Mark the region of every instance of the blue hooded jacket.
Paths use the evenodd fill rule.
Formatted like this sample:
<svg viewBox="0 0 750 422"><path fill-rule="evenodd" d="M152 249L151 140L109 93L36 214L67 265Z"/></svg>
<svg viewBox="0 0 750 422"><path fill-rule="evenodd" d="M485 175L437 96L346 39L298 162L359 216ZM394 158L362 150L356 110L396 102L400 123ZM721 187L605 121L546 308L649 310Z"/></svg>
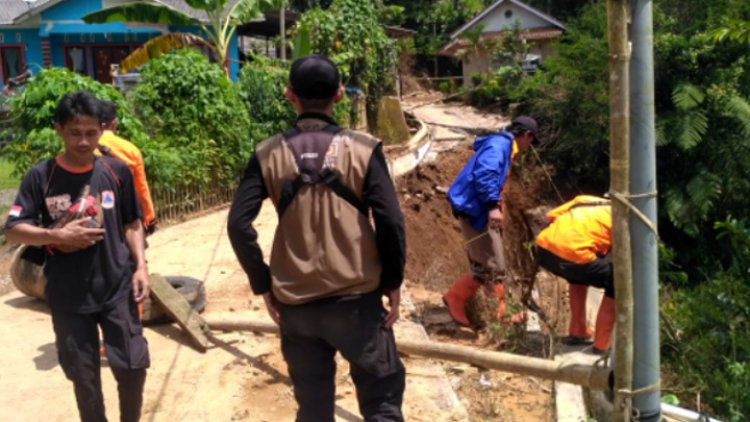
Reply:
<svg viewBox="0 0 750 422"><path fill-rule="evenodd" d="M497 134L479 137L475 141L473 145L475 152L456 178L448 191L448 199L454 212L469 219L470 224L476 231L481 232L485 230L488 220L489 210L497 207L497 203L501 198L501 192L510 169L512 153L513 135L506 131L502 131Z"/></svg>

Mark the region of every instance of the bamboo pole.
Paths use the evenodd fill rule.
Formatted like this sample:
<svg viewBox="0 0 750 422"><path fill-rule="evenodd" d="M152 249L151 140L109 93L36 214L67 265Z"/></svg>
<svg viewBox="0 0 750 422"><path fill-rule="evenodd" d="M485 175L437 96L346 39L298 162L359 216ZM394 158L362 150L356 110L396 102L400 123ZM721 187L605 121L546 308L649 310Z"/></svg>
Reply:
<svg viewBox="0 0 750 422"><path fill-rule="evenodd" d="M626 203L629 192L629 56L627 30L628 14L628 0L608 0L607 6L608 20L610 101L610 189L613 197L612 206L612 246L616 307L615 346L614 364L615 372L615 399L613 411L613 420L617 422L629 421L631 414L629 395L632 388L632 308L632 276L628 210Z"/></svg>
<svg viewBox="0 0 750 422"><path fill-rule="evenodd" d="M480 367L564 382L602 390L609 390L611 386L610 382L611 370L603 367L572 362L559 361L523 356L507 353L483 350L471 347L451 344L446 344L433 341L419 341L403 339L397 339L397 349L403 354L470 364ZM277 335L279 331L278 326L272 322L268 321L212 319L204 319L211 330L224 331L249 331Z"/></svg>

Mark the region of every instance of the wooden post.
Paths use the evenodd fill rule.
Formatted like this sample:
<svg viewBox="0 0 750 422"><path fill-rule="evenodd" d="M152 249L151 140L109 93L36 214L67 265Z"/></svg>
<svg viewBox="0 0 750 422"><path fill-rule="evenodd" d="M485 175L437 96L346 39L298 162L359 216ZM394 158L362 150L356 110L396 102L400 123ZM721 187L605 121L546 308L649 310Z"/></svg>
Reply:
<svg viewBox="0 0 750 422"><path fill-rule="evenodd" d="M608 20L610 103L610 187L612 198L612 248L616 305L615 348L614 360L615 368L615 398L613 412L613 421L623 422L631 420L631 404L628 396L632 388L632 328L633 320L631 251L629 229L629 213L627 205L629 189L629 49L627 32L628 16L628 0L608 0L607 6Z"/></svg>

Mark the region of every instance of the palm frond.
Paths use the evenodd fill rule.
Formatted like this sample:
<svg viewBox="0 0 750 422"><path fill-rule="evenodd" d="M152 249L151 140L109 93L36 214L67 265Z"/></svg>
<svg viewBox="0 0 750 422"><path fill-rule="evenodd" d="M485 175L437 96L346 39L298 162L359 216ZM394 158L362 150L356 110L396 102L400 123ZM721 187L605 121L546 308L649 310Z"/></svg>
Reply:
<svg viewBox="0 0 750 422"><path fill-rule="evenodd" d="M707 171L699 171L686 185L686 191L690 198L691 207L695 210L694 214L701 220L705 219L709 212L713 207L715 202L719 197L721 193L721 178L718 176Z"/></svg>
<svg viewBox="0 0 750 422"><path fill-rule="evenodd" d="M679 85L673 90L672 99L675 106L682 111L687 111L695 108L703 102L705 98L704 92L699 88L694 85L688 83L684 83Z"/></svg>
<svg viewBox="0 0 750 422"><path fill-rule="evenodd" d="M89 14L82 17L83 21L89 24L100 24L114 22L128 22L173 25L195 25L197 20L181 12L175 10L166 6L139 2L140 3L130 3L106 8Z"/></svg>
<svg viewBox="0 0 750 422"><path fill-rule="evenodd" d="M694 110L683 115L679 121L678 129L679 131L676 140L679 147L686 151L692 149L701 142L708 129L708 119L704 111Z"/></svg>
<svg viewBox="0 0 750 422"><path fill-rule="evenodd" d="M732 96L725 104L725 113L739 122L742 128L742 131L745 138L750 138L750 103L745 99L739 96Z"/></svg>

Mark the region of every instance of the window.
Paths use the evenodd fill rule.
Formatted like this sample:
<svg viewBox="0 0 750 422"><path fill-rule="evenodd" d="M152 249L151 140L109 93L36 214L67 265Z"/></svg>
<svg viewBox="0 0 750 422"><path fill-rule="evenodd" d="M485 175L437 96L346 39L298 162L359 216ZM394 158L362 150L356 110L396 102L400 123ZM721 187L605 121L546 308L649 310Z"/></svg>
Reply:
<svg viewBox="0 0 750 422"><path fill-rule="evenodd" d="M74 72L84 75L88 75L87 55L85 47L81 46L74 47L65 47L65 67Z"/></svg>
<svg viewBox="0 0 750 422"><path fill-rule="evenodd" d="M0 47L0 61L2 64L2 79L3 83L7 83L9 78L12 78L18 76L24 72L24 60L22 48L19 46L8 46L4 47Z"/></svg>
<svg viewBox="0 0 750 422"><path fill-rule="evenodd" d="M510 9L509 9L505 11L505 18L510 19L513 15L513 11Z"/></svg>

